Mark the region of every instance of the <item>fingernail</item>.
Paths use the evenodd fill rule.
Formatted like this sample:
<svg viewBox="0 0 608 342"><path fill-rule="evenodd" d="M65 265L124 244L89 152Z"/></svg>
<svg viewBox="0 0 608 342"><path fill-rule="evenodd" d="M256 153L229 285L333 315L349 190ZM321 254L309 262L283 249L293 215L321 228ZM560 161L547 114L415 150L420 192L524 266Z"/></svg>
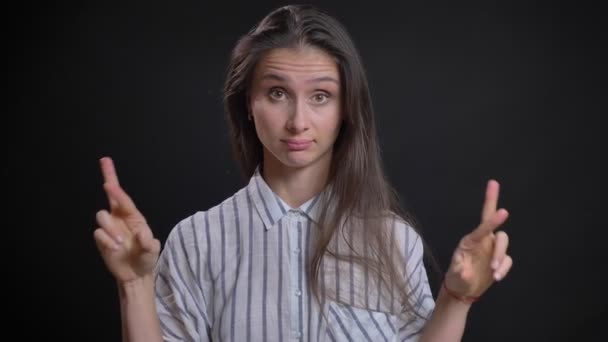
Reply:
<svg viewBox="0 0 608 342"><path fill-rule="evenodd" d="M494 275L495 280L500 280L500 274L499 272L495 272Z"/></svg>
<svg viewBox="0 0 608 342"><path fill-rule="evenodd" d="M117 237L116 235L116 240L118 244L122 244L123 240L122 236L118 235Z"/></svg>

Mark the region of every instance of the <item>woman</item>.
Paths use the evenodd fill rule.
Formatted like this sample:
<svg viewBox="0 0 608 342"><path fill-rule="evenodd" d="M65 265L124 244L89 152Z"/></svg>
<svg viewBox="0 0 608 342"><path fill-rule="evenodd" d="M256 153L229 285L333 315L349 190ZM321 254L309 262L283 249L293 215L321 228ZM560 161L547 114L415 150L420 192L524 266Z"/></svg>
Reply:
<svg viewBox="0 0 608 342"><path fill-rule="evenodd" d="M171 232L159 258L160 244L128 195L121 189L111 159L102 157L101 164L111 211L100 210L95 238L107 266L118 282L124 341L226 340L231 341L280 341L293 338L310 341L389 341L458 341L462 337L470 304L509 272L513 260L506 254L508 238L504 232L493 233L509 216L505 209L497 210L498 182L489 181L480 225L460 241L436 300L432 297L423 261L423 244L406 213L402 211L384 174L379 154L372 104L364 70L357 52L345 29L335 19L310 6L286 6L272 12L238 42L232 55L225 86L225 107L229 120L234 151L249 184L217 206L184 219Z"/></svg>

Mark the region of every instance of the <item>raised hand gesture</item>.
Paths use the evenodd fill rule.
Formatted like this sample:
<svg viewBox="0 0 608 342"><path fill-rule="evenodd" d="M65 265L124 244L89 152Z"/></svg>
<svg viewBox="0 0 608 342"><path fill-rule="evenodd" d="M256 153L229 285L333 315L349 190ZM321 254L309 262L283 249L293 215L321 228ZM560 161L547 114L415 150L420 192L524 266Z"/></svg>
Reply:
<svg viewBox="0 0 608 342"><path fill-rule="evenodd" d="M451 263L445 278L444 285L449 294L470 302L474 301L482 295L494 282L503 279L509 271L513 262L511 257L506 254L509 241L508 235L503 231L495 231L507 220L508 212L504 209L497 210L497 206L499 191L499 183L494 180L490 180L487 185L480 226L462 238L452 257Z"/></svg>
<svg viewBox="0 0 608 342"><path fill-rule="evenodd" d="M113 162L110 158L104 157L100 161L104 182L103 186L109 201L110 211L104 210L98 211L96 217L99 227L94 232L95 241L107 267L119 283L128 283L152 274L160 252L160 242L154 238L144 216L140 213L131 199L120 186Z"/></svg>

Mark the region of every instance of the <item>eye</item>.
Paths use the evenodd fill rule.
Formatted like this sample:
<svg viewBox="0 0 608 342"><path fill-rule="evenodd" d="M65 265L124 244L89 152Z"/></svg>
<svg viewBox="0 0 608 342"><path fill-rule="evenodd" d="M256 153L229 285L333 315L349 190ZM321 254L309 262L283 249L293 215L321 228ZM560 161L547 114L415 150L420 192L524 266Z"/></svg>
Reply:
<svg viewBox="0 0 608 342"><path fill-rule="evenodd" d="M327 93L323 92L321 92L314 94L312 97L312 101L316 104L322 104L326 102L329 98L331 96Z"/></svg>
<svg viewBox="0 0 608 342"><path fill-rule="evenodd" d="M269 91L269 97L274 100L279 100L283 99L286 95L286 94L282 89L278 88L271 88Z"/></svg>

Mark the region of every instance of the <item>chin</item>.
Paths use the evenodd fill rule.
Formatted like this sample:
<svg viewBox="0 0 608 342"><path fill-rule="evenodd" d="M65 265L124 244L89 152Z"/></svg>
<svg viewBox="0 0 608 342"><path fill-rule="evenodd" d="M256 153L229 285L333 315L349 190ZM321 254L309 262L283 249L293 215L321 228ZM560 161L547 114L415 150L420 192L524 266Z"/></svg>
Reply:
<svg viewBox="0 0 608 342"><path fill-rule="evenodd" d="M286 157L288 158L283 158L279 161L285 166L291 168L295 168L297 169L304 168L313 164L314 163L314 159L308 158L290 158Z"/></svg>
<svg viewBox="0 0 608 342"><path fill-rule="evenodd" d="M278 164L282 167L293 169L302 169L310 167L318 164L322 166L325 154L319 154L319 151L314 150L294 152L282 150L274 151L275 153L271 152L271 150L267 150L269 156L274 159L274 163Z"/></svg>

